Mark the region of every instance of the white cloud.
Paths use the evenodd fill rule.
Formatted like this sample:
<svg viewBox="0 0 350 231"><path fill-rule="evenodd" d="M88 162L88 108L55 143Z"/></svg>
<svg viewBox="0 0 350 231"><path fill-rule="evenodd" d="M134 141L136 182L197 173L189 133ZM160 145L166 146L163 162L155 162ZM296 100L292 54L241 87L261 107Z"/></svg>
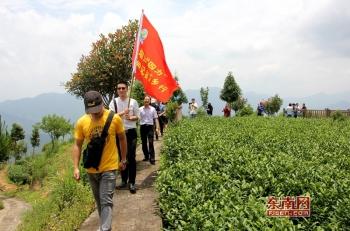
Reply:
<svg viewBox="0 0 350 231"><path fill-rule="evenodd" d="M122 27L125 23L121 17L117 14L109 12L104 15L102 23L99 29L99 33L106 34L115 32L118 29Z"/></svg>
<svg viewBox="0 0 350 231"><path fill-rule="evenodd" d="M87 53L91 42L95 37L89 30L89 26L94 20L93 15L72 15L65 19L61 19L41 14L32 10L18 12L14 12L2 10L0 29L2 36L0 46L0 51L2 59L0 63L1 77L1 99L13 98L36 95L40 93L52 91L63 91L60 83L66 81L70 78L70 73L73 72L81 54Z"/></svg>
<svg viewBox="0 0 350 231"><path fill-rule="evenodd" d="M177 73L180 79L180 83L184 89L196 88L208 86L222 86L228 72L232 71L243 92L253 91L271 94L293 95L297 92L301 96L310 95L318 92L333 93L339 91L347 91L350 84L349 72L350 60L349 43L350 33L346 22L350 22L350 7L346 0L264 0L260 1L242 0L162 1L141 1L135 2L104 0L80 0L74 1L62 0L36 1L4 0L0 5L0 86L0 100L29 96L51 91L65 91L58 83L68 80L74 71L81 55L88 54L91 45L98 37L99 33L107 34L126 24L129 19L139 19L142 8L161 36L169 68Z"/></svg>

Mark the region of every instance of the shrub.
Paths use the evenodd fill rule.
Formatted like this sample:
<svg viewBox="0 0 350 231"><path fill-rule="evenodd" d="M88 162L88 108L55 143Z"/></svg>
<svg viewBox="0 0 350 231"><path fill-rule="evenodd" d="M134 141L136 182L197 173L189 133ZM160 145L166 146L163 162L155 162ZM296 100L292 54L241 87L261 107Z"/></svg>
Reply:
<svg viewBox="0 0 350 231"><path fill-rule="evenodd" d="M31 173L32 180L31 184L38 182L42 185L43 181L48 174L49 168L50 168L50 164L48 164L48 160L45 155L39 155L35 157L37 158L32 158L32 162L28 162L28 164L30 168L30 175Z"/></svg>
<svg viewBox="0 0 350 231"><path fill-rule="evenodd" d="M246 105L237 113L237 116L249 116L254 114L254 111L250 104Z"/></svg>
<svg viewBox="0 0 350 231"><path fill-rule="evenodd" d="M27 172L29 172L28 166L24 164L13 164L9 166L8 172L8 176L11 181L19 185L21 185L31 183L31 175Z"/></svg>
<svg viewBox="0 0 350 231"><path fill-rule="evenodd" d="M176 114L176 109L179 107L177 103L175 102L168 102L166 106L166 114L170 122L175 122Z"/></svg>
<svg viewBox="0 0 350 231"><path fill-rule="evenodd" d="M52 155L58 152L59 146L57 141L54 141L54 145L51 144L53 143L48 143L44 145L43 144L42 151L43 152L48 156Z"/></svg>
<svg viewBox="0 0 350 231"><path fill-rule="evenodd" d="M34 157L29 157L25 159L18 161L14 164L10 165L9 169L8 170L9 179L13 182L20 185L28 184L31 185L36 182L38 182L41 184L44 179L48 174L48 169L50 166L50 164L48 164L48 160L45 155L38 155Z"/></svg>
<svg viewBox="0 0 350 231"><path fill-rule="evenodd" d="M197 117L203 117L207 116L207 114L205 108L202 106L198 108L197 113Z"/></svg>
<svg viewBox="0 0 350 231"><path fill-rule="evenodd" d="M334 120L332 121L344 121L346 120L346 116L340 111L338 110L334 112L331 114L332 119Z"/></svg>

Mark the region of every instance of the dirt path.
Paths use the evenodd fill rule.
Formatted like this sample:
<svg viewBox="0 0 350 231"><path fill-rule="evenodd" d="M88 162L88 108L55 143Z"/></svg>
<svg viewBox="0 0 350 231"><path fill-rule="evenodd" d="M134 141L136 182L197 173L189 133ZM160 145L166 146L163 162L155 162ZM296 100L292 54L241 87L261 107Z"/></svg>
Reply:
<svg viewBox="0 0 350 231"><path fill-rule="evenodd" d="M156 164L152 165L148 162L142 162L143 156L140 144L137 150L136 156L137 166L137 171L136 180L137 194L132 194L127 190L117 190L114 196L113 222L112 227L113 231L123 230L132 231L159 231L162 227L162 223L161 219L158 215L158 207L156 202L158 195L153 185L159 166L159 159L160 149L162 142L161 140L154 142L156 157ZM80 227L80 231L97 231L99 224L98 214L96 210L90 216ZM116 182L120 184L120 177Z"/></svg>
<svg viewBox="0 0 350 231"><path fill-rule="evenodd" d="M23 201L16 198L8 198L2 195L1 196L1 191L9 191L16 190L17 186L12 184L7 183L7 178L6 169L2 169L0 172L0 199L3 203L4 205L4 209L0 210L0 230L3 231L15 231L17 227L21 221L21 217L24 212L31 207L29 205Z"/></svg>
<svg viewBox="0 0 350 231"><path fill-rule="evenodd" d="M26 210L30 208L30 206L26 203L18 199L14 198L6 198L6 199L0 195L0 200L2 200L4 205L4 209L0 210L0 230L3 231L15 231L18 225L20 224L22 215Z"/></svg>

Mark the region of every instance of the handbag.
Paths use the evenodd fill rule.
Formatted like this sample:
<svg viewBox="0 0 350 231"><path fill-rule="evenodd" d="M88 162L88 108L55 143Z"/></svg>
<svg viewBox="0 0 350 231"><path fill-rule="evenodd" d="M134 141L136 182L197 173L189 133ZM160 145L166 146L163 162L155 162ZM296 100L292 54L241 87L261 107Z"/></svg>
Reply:
<svg viewBox="0 0 350 231"><path fill-rule="evenodd" d="M101 136L95 137L90 140L83 152L83 167L85 168L89 168L94 167L97 171L101 160L104 147L106 138L108 134L108 130L112 120L115 113L112 111L110 111L106 122L103 129Z"/></svg>

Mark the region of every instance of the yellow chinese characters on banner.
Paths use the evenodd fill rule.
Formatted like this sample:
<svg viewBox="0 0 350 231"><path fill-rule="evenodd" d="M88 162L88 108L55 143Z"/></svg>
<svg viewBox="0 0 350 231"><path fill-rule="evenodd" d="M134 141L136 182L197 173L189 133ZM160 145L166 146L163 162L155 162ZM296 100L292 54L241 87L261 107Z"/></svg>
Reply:
<svg viewBox="0 0 350 231"><path fill-rule="evenodd" d="M138 70L142 78L149 83L154 86L158 86L158 89L162 92L164 92L168 90L167 86L163 83L162 82L162 78L166 77L165 76L165 73L160 69L157 66L151 59L151 58L147 57L142 49L139 52L136 67Z"/></svg>

